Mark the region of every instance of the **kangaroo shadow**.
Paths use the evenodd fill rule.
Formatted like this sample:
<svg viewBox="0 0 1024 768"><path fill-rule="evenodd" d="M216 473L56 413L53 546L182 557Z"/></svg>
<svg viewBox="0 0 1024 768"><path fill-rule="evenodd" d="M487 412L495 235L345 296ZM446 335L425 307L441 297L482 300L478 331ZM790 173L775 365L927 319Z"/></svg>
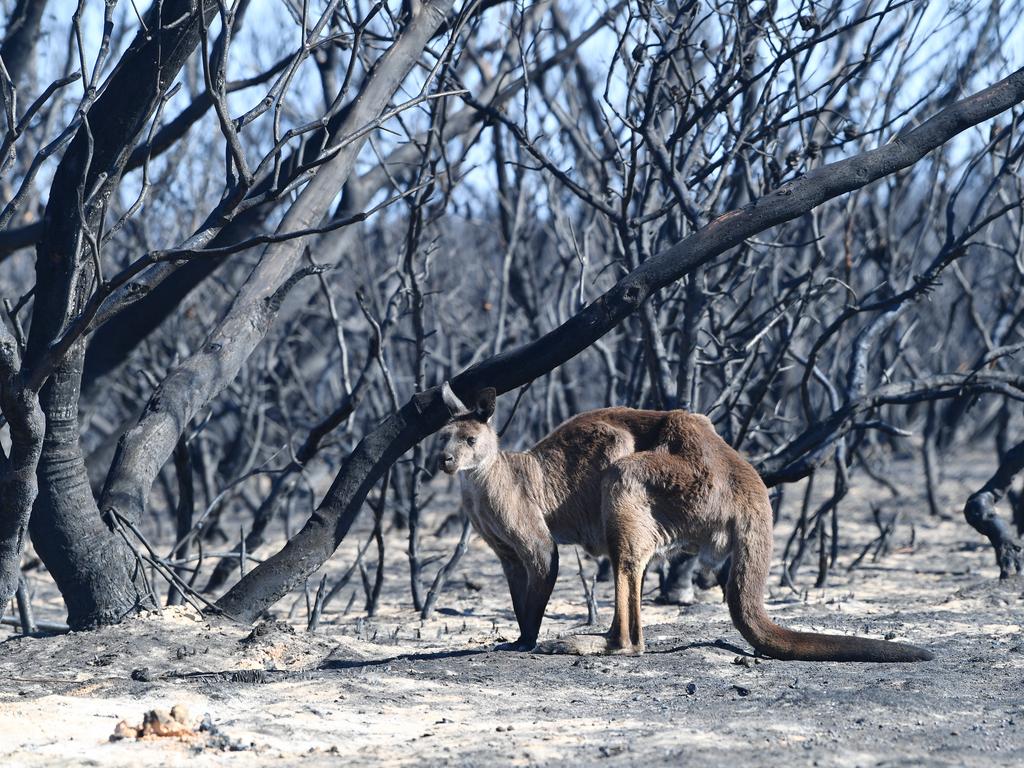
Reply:
<svg viewBox="0 0 1024 768"><path fill-rule="evenodd" d="M376 659L328 659L316 668L321 671L353 669L377 667L404 661L412 662L431 661L460 658L491 653L493 649L486 647L446 651L400 654L386 658Z"/></svg>
<svg viewBox="0 0 1024 768"><path fill-rule="evenodd" d="M506 653L500 651L496 651L491 647L479 647L456 650L402 654L378 659L329 659L317 666L317 671L331 671L379 667L398 662L421 662L463 658L494 653ZM699 648L709 648L722 649L741 656L756 656L749 649L745 649L722 640L711 642L695 642L667 648L647 649L645 654L658 655L679 653ZM523 652L523 657L531 654Z"/></svg>
<svg viewBox="0 0 1024 768"><path fill-rule="evenodd" d="M756 657L756 655L748 649L737 646L723 640L717 640L712 642L697 642L685 644L669 648L647 649L645 653L654 655L659 654L672 654L700 648L712 648L725 650L736 654L742 656Z"/></svg>

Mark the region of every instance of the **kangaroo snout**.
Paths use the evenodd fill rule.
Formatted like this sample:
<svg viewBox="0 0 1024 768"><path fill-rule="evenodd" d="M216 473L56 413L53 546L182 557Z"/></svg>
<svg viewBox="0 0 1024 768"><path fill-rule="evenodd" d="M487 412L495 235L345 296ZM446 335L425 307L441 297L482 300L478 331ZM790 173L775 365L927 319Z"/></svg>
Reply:
<svg viewBox="0 0 1024 768"><path fill-rule="evenodd" d="M456 466L455 457L450 453L444 452L440 455L439 464L440 468L447 474L455 474Z"/></svg>

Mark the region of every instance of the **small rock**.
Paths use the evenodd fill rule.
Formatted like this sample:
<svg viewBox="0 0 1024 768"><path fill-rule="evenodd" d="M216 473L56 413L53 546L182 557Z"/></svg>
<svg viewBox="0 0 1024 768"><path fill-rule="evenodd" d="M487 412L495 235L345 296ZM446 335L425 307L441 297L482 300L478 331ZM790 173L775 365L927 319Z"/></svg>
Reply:
<svg viewBox="0 0 1024 768"><path fill-rule="evenodd" d="M144 714L141 736L171 737L192 735L192 730L187 724L180 722L165 709L153 709Z"/></svg>
<svg viewBox="0 0 1024 768"><path fill-rule="evenodd" d="M733 687L738 695L741 697L749 696L750 692L750 689L743 686L738 685L734 685Z"/></svg>
<svg viewBox="0 0 1024 768"><path fill-rule="evenodd" d="M687 695L694 695L697 690L697 685L693 682L688 682L685 688Z"/></svg>
<svg viewBox="0 0 1024 768"><path fill-rule="evenodd" d="M131 726L125 721L121 720L115 727L113 734L109 737L110 741L118 741L126 739L134 739L138 737L138 728Z"/></svg>

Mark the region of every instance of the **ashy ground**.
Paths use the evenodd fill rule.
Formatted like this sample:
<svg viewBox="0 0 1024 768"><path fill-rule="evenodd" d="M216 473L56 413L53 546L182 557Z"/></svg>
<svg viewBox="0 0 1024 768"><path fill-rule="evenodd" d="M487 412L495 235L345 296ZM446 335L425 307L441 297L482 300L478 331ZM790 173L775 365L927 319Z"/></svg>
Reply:
<svg viewBox="0 0 1024 768"><path fill-rule="evenodd" d="M958 516L962 501L990 469L982 460L942 488L949 519L928 518L913 464L896 465L893 475L906 480L900 501L863 476L842 509L844 550L827 587L800 594L780 586L777 567L766 599L773 617L791 627L907 640L934 649L936 661L911 665L787 663L754 659L730 622L719 591L704 592L695 606L644 605L649 653L641 657L583 657L496 653L490 647L515 635L511 607L496 558L475 537L431 620L421 623L410 607L402 532L388 533L388 571L380 614L370 621L360 614L363 598L358 576L328 607L317 632L305 632L306 602L301 592L277 606L277 623L242 627L201 617L188 608L169 609L100 631L36 638L7 635L0 643L0 763L4 765L200 766L327 765L381 763L401 765L810 765L833 766L928 765L1019 765L1024 763L1024 583L998 581L991 553ZM193 724L208 714L217 736L109 740L120 720L138 726L147 710L184 706ZM562 548L562 571L543 631L547 638L578 630L587 610L572 548ZM878 533L869 510L882 502L884 517L904 509L889 555L847 568ZM40 619L61 620L60 603L42 575L32 576ZM367 531L361 529L326 568L330 585L347 569ZM776 533L777 555L791 528L800 493L793 489ZM427 553L448 557L458 536L423 536ZM611 585L598 583L601 629L610 619ZM429 532L451 509L437 505L423 529ZM800 572L802 590L813 581L812 564Z"/></svg>

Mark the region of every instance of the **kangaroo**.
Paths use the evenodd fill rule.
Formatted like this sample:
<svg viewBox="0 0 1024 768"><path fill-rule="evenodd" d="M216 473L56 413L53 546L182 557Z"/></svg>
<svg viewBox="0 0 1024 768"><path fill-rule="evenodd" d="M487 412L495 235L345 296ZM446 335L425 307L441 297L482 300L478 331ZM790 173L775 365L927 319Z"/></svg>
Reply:
<svg viewBox="0 0 1024 768"><path fill-rule="evenodd" d="M773 549L773 518L766 486L754 468L718 436L708 418L681 410L657 411L616 407L587 411L569 419L526 452L502 452L490 421L495 409L495 389L483 389L469 408L444 384L441 394L453 417L438 463L449 474L460 473L464 506L476 530L499 557L508 583L521 637L497 647L501 650L641 654L644 650L641 610L642 583L648 562L657 551L674 546L698 555L705 566L717 566L732 556L726 595L731 618L742 636L762 655L782 660L906 662L931 660L932 652L910 645L864 638L793 631L773 623L762 602ZM614 573L614 616L610 632L598 638L582 635L537 646L538 633L558 571L558 544L577 544L594 556L609 555Z"/></svg>

